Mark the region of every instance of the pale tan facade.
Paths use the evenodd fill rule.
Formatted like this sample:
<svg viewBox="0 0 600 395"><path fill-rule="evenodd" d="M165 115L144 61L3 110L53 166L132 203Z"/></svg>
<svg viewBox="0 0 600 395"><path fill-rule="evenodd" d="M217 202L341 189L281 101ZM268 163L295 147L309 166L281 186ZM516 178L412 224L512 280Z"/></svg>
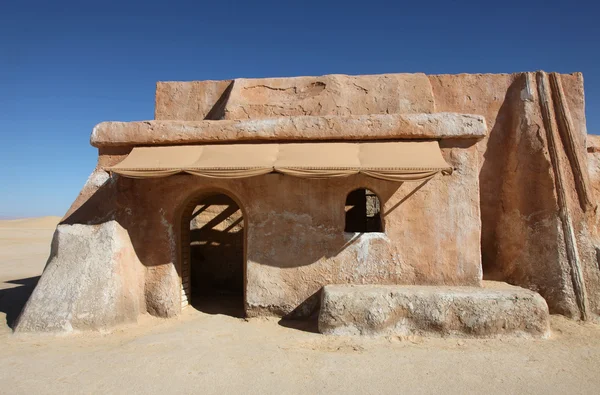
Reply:
<svg viewBox="0 0 600 395"><path fill-rule="evenodd" d="M91 326L106 326L128 321L145 312L164 317L176 316L191 298L193 283L190 277L190 244L201 225L190 225L191 216L202 199L219 194L227 195L239 208L230 213L224 204L222 219L214 208L204 214L215 233L201 242L228 243L227 231L242 236L242 269L243 306L247 315L309 315L317 309L320 289L327 284L404 284L446 286L479 286L484 276L539 291L553 312L575 318L600 313L600 273L597 260L596 178L587 154L582 75L549 75L540 72L505 75L451 75L397 74L374 76L332 76L247 80L158 83L155 121L102 123L95 128L90 142L99 149L99 164L62 222L64 227L75 223L98 228L113 220L126 231L141 268L142 285L134 296L115 296L136 301L136 307L115 318L100 314ZM240 178L212 177L175 172L167 177L138 179L110 173L138 147L186 145L242 144L416 142L436 142L443 159L454 171L415 181L382 180L365 173L319 179L268 171L264 174ZM346 232L346 202L349 192L365 187L380 199L381 232ZM37 316L35 292L21 320L24 329L44 326ZM54 287L43 276L40 287ZM576 256L566 252L575 244Z"/></svg>

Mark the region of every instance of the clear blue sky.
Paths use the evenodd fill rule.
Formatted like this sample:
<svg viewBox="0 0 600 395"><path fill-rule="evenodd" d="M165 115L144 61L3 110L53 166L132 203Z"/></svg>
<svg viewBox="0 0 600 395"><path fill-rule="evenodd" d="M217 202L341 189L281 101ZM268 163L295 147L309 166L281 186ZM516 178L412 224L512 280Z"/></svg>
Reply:
<svg viewBox="0 0 600 395"><path fill-rule="evenodd" d="M0 0L0 186L0 216L62 215L76 196L95 165L97 152L89 144L89 136L94 125L105 120L144 120L153 118L155 82L159 80L193 80L249 77L315 75L334 73L363 74L399 72L453 73L517 72L539 70L584 73L589 133L600 132L600 6L597 1L377 1L173 1L50 1Z"/></svg>

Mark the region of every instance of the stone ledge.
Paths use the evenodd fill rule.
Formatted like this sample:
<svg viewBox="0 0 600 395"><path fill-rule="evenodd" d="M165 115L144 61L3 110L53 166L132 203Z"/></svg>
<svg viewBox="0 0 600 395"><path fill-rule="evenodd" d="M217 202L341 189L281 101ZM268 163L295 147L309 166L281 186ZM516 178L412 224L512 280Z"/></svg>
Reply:
<svg viewBox="0 0 600 395"><path fill-rule="evenodd" d="M94 128L91 137L91 144L96 147L179 144L234 142L319 140L374 140L397 139L481 139L487 134L486 119L478 115L446 113L423 114L394 114L350 116L299 116L254 120L227 120L213 121L209 120L193 122L177 121L107 122L101 123Z"/></svg>
<svg viewBox="0 0 600 395"><path fill-rule="evenodd" d="M525 289L500 283L504 286L482 287L387 286L383 285L328 285L323 288L321 308L319 316L319 332L332 335L358 335L377 336L400 335L475 337L487 338L492 337L511 336L533 338L543 338L549 336L549 316L547 304L539 294Z"/></svg>

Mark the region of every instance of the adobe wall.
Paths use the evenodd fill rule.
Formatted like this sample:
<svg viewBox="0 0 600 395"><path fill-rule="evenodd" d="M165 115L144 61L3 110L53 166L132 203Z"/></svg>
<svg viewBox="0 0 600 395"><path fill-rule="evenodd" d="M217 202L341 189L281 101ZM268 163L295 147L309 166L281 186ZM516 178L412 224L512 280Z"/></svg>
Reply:
<svg viewBox="0 0 600 395"><path fill-rule="evenodd" d="M169 83L158 83L156 101L156 121L128 124L101 124L92 137L92 143L106 152L126 153L136 141L141 144L164 144L170 130L178 143L234 141L240 132L245 141L283 138L287 140L306 137L313 139L357 138L359 131L362 138L433 138L464 137L454 130L469 127L470 118L483 126L482 121L472 117L482 116L488 129L488 134L471 149L454 151L457 156L468 154L478 172L481 219L481 243L477 253L481 253L486 277L502 280L538 291L547 301L552 312L576 318L581 317L581 303L574 288L574 260L569 255L569 246L575 242L577 267L583 272L586 311L600 313L600 271L596 260L597 232L597 194L589 205L581 204L581 185L587 183L587 188L597 188L594 173L587 182L589 161L578 167L573 164L572 152L584 157L586 135L582 76L578 73L558 76L563 92L564 106L556 106L559 92L551 85L548 99L540 98L539 77L546 74L539 73L456 75L399 74L375 76L334 76ZM319 270L329 282L337 278L322 267L319 259L316 264L283 271L289 273ZM469 114L447 119L461 119L461 127L448 127L449 121L434 123L445 112ZM570 142L565 136L559 112L566 108L570 122ZM415 278L409 269L396 276L392 269L387 278L407 282ZM70 211L75 212L86 199L88 186ZM149 280L148 289L163 287L161 280ZM102 205L110 205L114 196L107 192ZM286 284L287 279L278 272L268 272ZM408 240L408 233L399 231L393 237ZM116 160L119 156L101 155L101 161ZM119 203L120 207L111 209L113 213L125 210L127 204ZM549 101L550 113L544 115L544 100ZM441 144L472 145L475 141L445 143ZM293 295L308 294L310 290L298 291L291 287ZM279 121L257 122L274 116ZM294 296L287 308L302 298ZM584 180L576 181L583 168ZM433 281L444 275L431 274ZM381 126L387 127L385 134L380 134ZM111 188L123 188L120 182ZM100 171L92 178L103 177ZM150 279L167 277L150 275ZM427 185L414 196L426 191ZM566 149L569 142L575 150ZM390 128L390 119L397 123ZM425 226L427 221L415 220ZM268 301L260 299L257 305Z"/></svg>
<svg viewBox="0 0 600 395"><path fill-rule="evenodd" d="M304 115L312 116L339 115L438 113L448 112L483 116L488 127L488 134L477 144L480 160L480 191L482 230L481 248L484 271L487 277L502 280L540 292L548 302L552 312L580 318L582 306L576 294L586 293L585 302L591 312L600 312L600 277L593 245L597 244L595 207L597 200L580 205L582 184L589 191L587 162L584 158L586 137L583 78L580 73L558 75L560 90L548 84L549 116L542 116L542 101L539 96L538 77L546 74L539 73L438 75L410 74L393 74L373 76L346 76L336 75L316 77L245 79L217 83L212 81L194 83L196 98L184 95L188 83L158 83L156 119L195 121L206 119L258 119ZM583 274L584 289L577 292L573 288L575 262ZM205 111L194 111L200 98L216 104ZM570 124L569 134L561 123L561 111L565 112ZM337 133L347 138L343 131L332 131L331 138ZM550 149L556 150L558 159L551 157ZM557 182L561 185L562 196L559 200ZM366 131L365 136L377 136L371 131ZM581 165L573 160L573 151ZM560 92L565 103L559 104ZM566 210L568 219L560 217Z"/></svg>
<svg viewBox="0 0 600 395"><path fill-rule="evenodd" d="M587 310L597 314L600 310L600 276L593 246L597 239L595 221L598 196L586 207L581 206L575 178L576 167L568 154L569 136L582 164L582 177L587 178L588 165L584 158L586 137L583 80L581 73L557 76L564 92L565 106L559 107L557 88L548 83L549 117L544 118L539 79L545 74L539 72L508 75L455 75L431 76L437 111L466 112L485 116L490 132L477 146L482 158L480 176L482 223L482 245L484 276L526 287L541 293L547 301L551 312L577 318L581 315L573 285L573 266L567 255L565 227L571 227L574 235L576 252L583 273ZM560 174L566 201L564 207L570 217L567 226L561 218L556 177ZM563 108L571 122L571 132L568 136L558 114ZM554 165L550 152L555 145L560 166ZM555 144L550 143L549 138L554 138Z"/></svg>
<svg viewBox="0 0 600 395"><path fill-rule="evenodd" d="M587 135L587 156L590 181L593 190L593 194L596 202L600 202L600 135ZM596 207L594 215L590 215L587 222L588 229L590 230L591 236L593 253L591 259L591 261L597 265L595 269L593 266L588 270L593 273L597 267L600 272L600 216L598 212L598 207Z"/></svg>
<svg viewBox="0 0 600 395"><path fill-rule="evenodd" d="M590 180L596 199L600 199L600 135L589 135L587 139L587 155L589 172L590 176Z"/></svg>
<svg viewBox="0 0 600 395"><path fill-rule="evenodd" d="M182 209L191 198L212 191L223 191L236 199L243 209L247 223L247 274L246 305L249 315L266 314L308 314L314 306L314 296L324 284L346 283L365 284L422 284L479 285L481 278L480 225L476 148L471 142L458 147L449 142L442 150L445 158L457 170L450 176L439 175L424 183L398 183L379 180L360 175L334 179L314 180L274 174L235 180L208 179L186 175L140 180L114 177L112 183L116 200L112 202L102 199L87 202L96 218L113 217L129 232L138 258L146 267L146 302L148 311L158 316L174 316L180 311L180 282L178 272L180 257L179 233ZM346 194L359 187L365 187L377 193L381 200L385 234L350 234L344 232ZM80 207L68 215L67 222L85 222L92 219L87 207ZM103 164L118 162L119 158L108 155L101 157Z"/></svg>
<svg viewBox="0 0 600 395"><path fill-rule="evenodd" d="M181 246L182 212L192 199L211 191L228 193L244 210L246 221L246 307L249 314L309 314L315 306L315 294L325 284L393 284L478 285L482 277L506 281L541 293L552 312L584 320L600 312L600 246L598 202L600 188L599 141L586 135L582 74L565 75L538 73L457 75L392 74L371 76L330 76L157 83L155 120L129 123L111 122L99 124L92 133L91 144L99 148L99 163L54 234L65 251L50 257L48 270L75 267L92 274L100 270L120 285L122 268L134 267L135 292L106 281L86 290L89 301L114 289L115 307L82 302L81 287L64 287L66 274L41 277L42 286L27 304L17 328L52 331L57 317L64 317L60 328L107 327L130 321L143 310L162 317L176 316L181 310ZM426 183L394 183L358 175L340 179L314 180L274 174L237 180L209 179L186 175L140 180L111 176L102 168L121 162L134 146L278 141L405 140L438 139L446 161L456 169L451 176L438 175ZM385 234L344 234L344 204L347 193L358 187L375 191L381 199ZM83 259L69 250L82 244L95 253ZM74 273L68 284L81 284ZM104 242L113 246L107 249L94 248Z"/></svg>

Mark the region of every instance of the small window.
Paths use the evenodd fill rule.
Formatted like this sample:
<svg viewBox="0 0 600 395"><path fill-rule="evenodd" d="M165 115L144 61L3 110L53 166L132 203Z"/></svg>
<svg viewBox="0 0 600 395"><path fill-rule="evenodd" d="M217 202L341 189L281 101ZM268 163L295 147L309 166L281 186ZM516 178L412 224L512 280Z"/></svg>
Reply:
<svg viewBox="0 0 600 395"><path fill-rule="evenodd" d="M382 232L382 226L380 210L380 202L376 194L367 189L362 188L353 191L348 194L345 204L345 232Z"/></svg>

